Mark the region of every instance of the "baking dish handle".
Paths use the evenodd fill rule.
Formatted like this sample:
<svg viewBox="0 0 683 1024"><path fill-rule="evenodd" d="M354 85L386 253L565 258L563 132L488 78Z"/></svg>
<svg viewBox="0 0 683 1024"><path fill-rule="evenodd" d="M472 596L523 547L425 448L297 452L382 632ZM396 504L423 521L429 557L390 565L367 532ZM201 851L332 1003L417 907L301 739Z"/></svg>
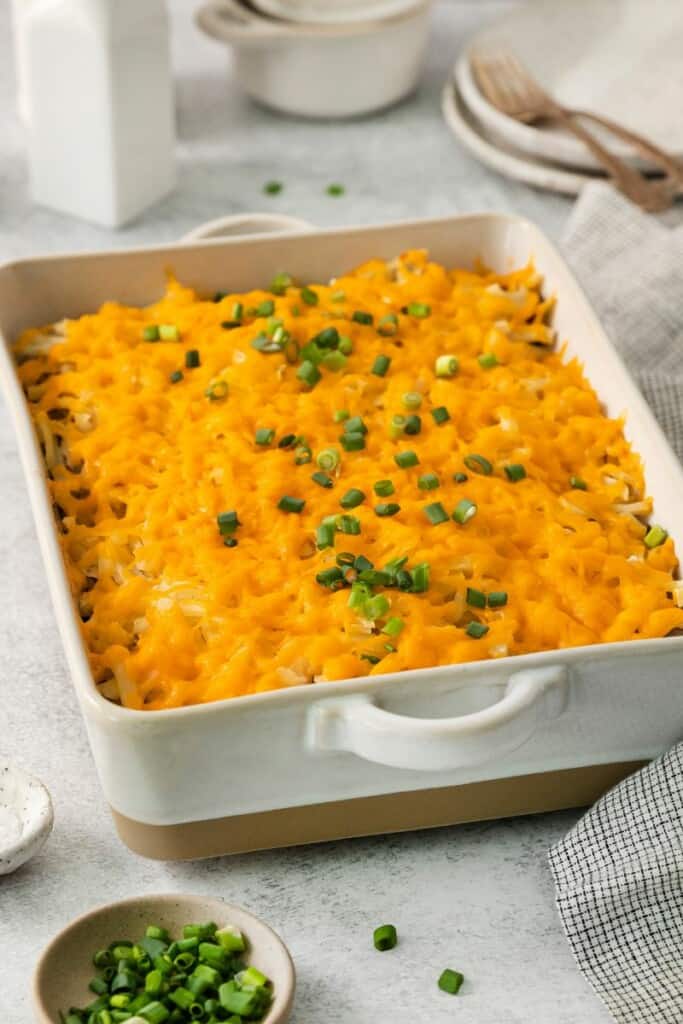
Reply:
<svg viewBox="0 0 683 1024"><path fill-rule="evenodd" d="M302 232L310 232L316 230L314 225L302 219L283 214L257 212L224 216L201 224L183 236L181 241L186 243L208 239L293 231Z"/></svg>
<svg viewBox="0 0 683 1024"><path fill-rule="evenodd" d="M503 698L478 712L445 719L416 718L390 712L379 706L371 695L356 694L323 700L312 706L308 722L307 745L315 750L346 751L372 762L402 769L433 771L453 770L487 762L508 754L525 743L542 723L559 716L567 705L568 669L563 665L551 665L518 671L509 677Z"/></svg>

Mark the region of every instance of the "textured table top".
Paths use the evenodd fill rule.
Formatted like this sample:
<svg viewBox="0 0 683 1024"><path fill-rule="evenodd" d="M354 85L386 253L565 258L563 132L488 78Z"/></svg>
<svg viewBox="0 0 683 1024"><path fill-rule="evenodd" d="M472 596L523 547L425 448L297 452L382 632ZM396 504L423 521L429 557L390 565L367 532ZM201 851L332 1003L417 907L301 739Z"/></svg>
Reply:
<svg viewBox="0 0 683 1024"><path fill-rule="evenodd" d="M481 1024L603 1024L609 1019L575 968L556 917L546 849L572 825L578 814L564 813L187 864L161 864L138 859L119 843L98 787L84 731L61 652L12 431L5 410L0 408L0 749L48 783L55 801L56 823L52 838L39 858L0 882L0 1019L3 1024L29 1024L29 979L40 948L68 919L98 903L144 892L181 890L220 895L265 917L284 936L296 961L299 986L294 1024L369 1024L376 1021ZM193 29L183 0L174 0L174 59L177 77L179 186L175 194L125 231L110 233L31 206L27 193L21 128L14 115L13 77L8 39L8 5L0 5L0 259L49 251L113 247L175 239L197 223L223 214L265 209L295 214L325 226L488 209L519 211L540 223L549 235L558 236L569 209L568 202L503 180L471 160L448 133L439 116L439 91L463 37L503 4L444 2L437 7L428 65L420 91L406 103L382 115L347 124L310 123L278 117L247 103L227 77L224 52ZM402 937L401 950L380 956L371 949L371 928L384 921L396 922ZM468 980L457 1000L437 991L436 978L445 965L463 970ZM277 198L264 197L260 186L271 177L284 181L286 188ZM347 185L345 198L327 198L324 187L334 180Z"/></svg>

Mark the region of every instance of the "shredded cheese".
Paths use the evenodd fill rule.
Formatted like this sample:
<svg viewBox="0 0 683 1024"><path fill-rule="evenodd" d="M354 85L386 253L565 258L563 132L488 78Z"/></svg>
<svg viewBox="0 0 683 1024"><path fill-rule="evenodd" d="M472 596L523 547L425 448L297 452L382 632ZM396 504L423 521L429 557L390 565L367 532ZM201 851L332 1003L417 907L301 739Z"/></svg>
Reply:
<svg viewBox="0 0 683 1024"><path fill-rule="evenodd" d="M508 274L444 269L418 251L390 262L372 261L328 285L313 285L318 304L304 302L296 285L276 296L261 290L209 302L171 279L165 297L145 310L108 303L93 315L25 332L15 347L20 373L44 453L64 557L94 675L103 695L133 709L171 708L283 687L587 644L667 635L683 626L681 585L673 582L677 563L671 539L650 550L643 543L649 510L641 463L624 438L622 421L606 417L578 362L553 348L552 299L542 298L539 278L531 265ZM390 644L379 623L348 607L349 589L328 590L315 581L341 550L366 556L378 568L398 557L431 566L426 592L382 591L405 626ZM309 390L282 352L265 353L250 344L269 324L253 310L270 299L283 329L301 346L330 325L352 340L353 350L339 373L321 367L321 380ZM336 534L335 547L317 548L316 529L325 517L342 512L339 497L354 487L367 497L351 512L360 522L360 534ZM341 453L331 488L312 481L315 462L296 464L294 449L277 447L288 432L302 438L313 454L331 446ZM406 391L422 394L420 434L393 439L389 427ZM336 409L362 418L367 428L365 449L344 451ZM477 513L465 523L427 521L424 506L439 501L449 515L463 497L477 505ZM467 604L467 588L508 594L505 606L480 608ZM226 547L216 522L220 511L238 511L237 546ZM145 341L142 328L151 324L177 325L180 340ZM457 355L459 370L453 377L438 377L433 369L439 355ZM493 469L488 476L465 470L464 457L473 452L486 458ZM415 468L399 469L393 456L410 447L420 458ZM437 473L440 488L426 492L416 485L420 473ZM284 495L306 501L299 515L277 508ZM395 486L391 498L375 498L373 482L390 479ZM377 516L372 506L381 501L400 505L396 515ZM370 372L378 354L392 359L384 377ZM236 302L246 311L241 326L226 329ZM272 445L254 443L259 427L276 431ZM392 312L397 330L382 334L377 324ZM514 481L503 470L521 463L527 475ZM201 365L187 369L184 353L197 349ZM430 307L428 316L404 313L413 302ZM450 418L437 424L429 412L443 405ZM485 352L497 357L486 369L477 360ZM353 318L355 310L373 316L372 325ZM585 490L570 488L573 474L585 482Z"/></svg>

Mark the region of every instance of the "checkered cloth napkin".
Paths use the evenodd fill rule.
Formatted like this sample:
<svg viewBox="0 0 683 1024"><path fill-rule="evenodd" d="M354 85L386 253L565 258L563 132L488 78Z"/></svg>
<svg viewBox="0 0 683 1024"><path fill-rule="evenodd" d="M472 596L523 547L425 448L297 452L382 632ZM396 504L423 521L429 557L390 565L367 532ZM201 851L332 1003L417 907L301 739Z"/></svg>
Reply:
<svg viewBox="0 0 683 1024"><path fill-rule="evenodd" d="M683 1024L683 742L606 794L550 852L550 868L555 881L557 905L566 936L580 969L618 1024ZM576 204L565 236L564 249L616 346L634 375L679 456L683 460L683 226L671 228L640 212L606 185L590 185ZM683 696L681 710L683 736Z"/></svg>

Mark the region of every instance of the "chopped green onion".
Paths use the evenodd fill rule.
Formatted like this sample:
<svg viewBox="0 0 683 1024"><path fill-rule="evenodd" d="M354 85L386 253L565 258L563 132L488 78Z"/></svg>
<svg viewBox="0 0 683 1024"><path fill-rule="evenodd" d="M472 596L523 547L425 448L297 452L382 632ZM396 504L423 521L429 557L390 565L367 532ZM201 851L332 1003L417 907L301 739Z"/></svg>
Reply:
<svg viewBox="0 0 683 1024"><path fill-rule="evenodd" d="M347 364L347 358L343 353L338 350L332 350L324 354L321 361L323 366L333 372L338 372L345 368Z"/></svg>
<svg viewBox="0 0 683 1024"><path fill-rule="evenodd" d="M418 435L421 431L422 424L420 416L416 414L412 414L406 417L404 432L405 434L411 436Z"/></svg>
<svg viewBox="0 0 683 1024"><path fill-rule="evenodd" d="M345 566L349 566L353 567L356 559L356 556L351 552L339 552L336 557L337 564L341 567Z"/></svg>
<svg viewBox="0 0 683 1024"><path fill-rule="evenodd" d="M401 414L394 414L392 418L389 431L391 439L394 440L403 435L405 431L406 417Z"/></svg>
<svg viewBox="0 0 683 1024"><path fill-rule="evenodd" d="M430 567L429 563L421 563L412 570L412 592L417 593L425 592L428 590L430 575Z"/></svg>
<svg viewBox="0 0 683 1024"><path fill-rule="evenodd" d="M456 472L453 476L453 480L457 483L461 483L465 482L469 479L466 473L460 472Z"/></svg>
<svg viewBox="0 0 683 1024"><path fill-rule="evenodd" d="M658 525L653 525L646 534L644 538L644 543L647 548L652 549L663 544L668 537L668 532L662 527Z"/></svg>
<svg viewBox="0 0 683 1024"><path fill-rule="evenodd" d="M255 313L257 317L268 317L272 315L276 306L272 299L267 299L262 301L256 306Z"/></svg>
<svg viewBox="0 0 683 1024"><path fill-rule="evenodd" d="M388 619L381 632L392 637L396 637L401 633L405 626L404 620L399 617L393 617Z"/></svg>
<svg viewBox="0 0 683 1024"><path fill-rule="evenodd" d="M369 662L372 666L379 664L381 660L381 658L371 653L364 653L360 655L360 660L364 660Z"/></svg>
<svg viewBox="0 0 683 1024"><path fill-rule="evenodd" d="M185 357L185 366L189 369L200 367L200 353L197 349L186 350Z"/></svg>
<svg viewBox="0 0 683 1024"><path fill-rule="evenodd" d="M466 591L466 603L471 606L479 608L485 608L487 603L487 598L485 593L474 588L468 587Z"/></svg>
<svg viewBox="0 0 683 1024"><path fill-rule="evenodd" d="M212 382L206 390L205 393L209 400L214 402L221 401L227 397L229 389L227 381L223 380L218 380L213 382Z"/></svg>
<svg viewBox="0 0 683 1024"><path fill-rule="evenodd" d="M287 272L279 272L274 278L271 284L270 289L275 295L282 296L288 288L293 285L293 279Z"/></svg>
<svg viewBox="0 0 683 1024"><path fill-rule="evenodd" d="M473 453L465 456L464 461L467 468L476 473L483 475L491 475L493 468L492 464L482 455Z"/></svg>
<svg viewBox="0 0 683 1024"><path fill-rule="evenodd" d="M223 542L225 546L230 548L238 546L238 541L235 537L231 536L224 537Z"/></svg>
<svg viewBox="0 0 683 1024"><path fill-rule="evenodd" d="M349 410L342 409L336 410L333 414L333 421L336 423L341 423L349 419L350 413L347 411Z"/></svg>
<svg viewBox="0 0 683 1024"><path fill-rule="evenodd" d="M452 515L453 519L459 524L464 525L477 514L477 505L467 498L463 498L457 505Z"/></svg>
<svg viewBox="0 0 683 1024"><path fill-rule="evenodd" d="M400 510L400 505L396 503L379 503L374 508L376 515L380 517L388 517L397 514Z"/></svg>
<svg viewBox="0 0 683 1024"><path fill-rule="evenodd" d="M419 476L417 483L419 489L426 490L430 490L437 489L440 485L439 477L434 472L429 472Z"/></svg>
<svg viewBox="0 0 683 1024"><path fill-rule="evenodd" d="M329 348L333 349L338 347L340 338L337 328L333 326L323 329L310 340L321 348Z"/></svg>
<svg viewBox="0 0 683 1024"><path fill-rule="evenodd" d="M523 479L527 476L526 471L524 466L520 464L512 464L504 466L504 471L508 479L512 482L517 482Z"/></svg>
<svg viewBox="0 0 683 1024"><path fill-rule="evenodd" d="M243 305L240 301L233 304L232 313L232 319L236 321L241 321L243 317L244 311Z"/></svg>
<svg viewBox="0 0 683 1024"><path fill-rule="evenodd" d="M266 334L262 332L250 342L251 347L265 354L281 353L283 347L277 342Z"/></svg>
<svg viewBox="0 0 683 1024"><path fill-rule="evenodd" d="M394 455L394 459L397 465L401 468L408 468L413 467L419 464L419 459L416 453L411 450L405 450Z"/></svg>
<svg viewBox="0 0 683 1024"><path fill-rule="evenodd" d="M338 451L333 448L327 448L320 451L316 457L316 463L319 469L328 472L333 471L339 465L340 459Z"/></svg>
<svg viewBox="0 0 683 1024"><path fill-rule="evenodd" d="M457 374L459 367L459 361L457 357L453 355L449 355L445 354L438 357L435 362L435 372L438 377L446 378L450 378Z"/></svg>
<svg viewBox="0 0 683 1024"><path fill-rule="evenodd" d="M222 512L217 515L217 523L219 531L222 535L226 535L232 533L240 524L236 510L231 510Z"/></svg>
<svg viewBox="0 0 683 1024"><path fill-rule="evenodd" d="M396 584L399 589L403 591L410 591L413 587L413 578L410 572L403 569L399 569L396 574Z"/></svg>
<svg viewBox="0 0 683 1024"><path fill-rule="evenodd" d="M366 602L365 609L365 617L373 622L386 614L390 607L390 601L384 595L380 594L371 598Z"/></svg>
<svg viewBox="0 0 683 1024"><path fill-rule="evenodd" d="M480 639L489 632L489 627L482 623L475 621L471 621L467 626L465 630L466 634L471 637L476 639Z"/></svg>
<svg viewBox="0 0 683 1024"><path fill-rule="evenodd" d="M341 435L340 442L345 451L356 451L364 449L366 446L365 437L363 433L357 432L351 432Z"/></svg>
<svg viewBox="0 0 683 1024"><path fill-rule="evenodd" d="M365 496L364 492L356 488L350 488L340 499L340 504L342 508L349 509L355 508L365 500Z"/></svg>
<svg viewBox="0 0 683 1024"><path fill-rule="evenodd" d="M345 187L341 184L337 183L333 183L327 186L326 191L327 195L334 197L339 197L345 194Z"/></svg>
<svg viewBox="0 0 683 1024"><path fill-rule="evenodd" d="M173 324L161 324L158 328L159 338L164 341L178 341L180 336L179 328Z"/></svg>
<svg viewBox="0 0 683 1024"><path fill-rule="evenodd" d="M432 415L435 423L439 426L450 419L450 415L446 407L442 406L432 409Z"/></svg>
<svg viewBox="0 0 683 1024"><path fill-rule="evenodd" d="M431 308L428 304L417 302L410 302L407 307L407 313L412 316L420 319L428 317L431 313Z"/></svg>
<svg viewBox="0 0 683 1024"><path fill-rule="evenodd" d="M275 435L275 430L271 428L258 428L255 432L255 443L261 446L268 446L273 442Z"/></svg>
<svg viewBox="0 0 683 1024"><path fill-rule="evenodd" d="M315 341L310 341L302 348L300 354L302 359L310 361L317 366L322 360L325 353L317 344Z"/></svg>
<svg viewBox="0 0 683 1024"><path fill-rule="evenodd" d="M377 496L384 497L388 496L394 493L395 489L392 481L388 479L385 479L374 482L373 489Z"/></svg>
<svg viewBox="0 0 683 1024"><path fill-rule="evenodd" d="M334 589L339 589L343 582L343 574L340 568L336 566L323 570L316 574L316 580L320 585Z"/></svg>
<svg viewBox="0 0 683 1024"><path fill-rule="evenodd" d="M354 311L351 319L355 322L365 325L373 325L373 315L369 313L361 311Z"/></svg>
<svg viewBox="0 0 683 1024"><path fill-rule="evenodd" d="M312 453L310 447L304 443L305 444L299 444L295 449L295 460L294 458L295 465L302 465L310 463L312 460Z"/></svg>
<svg viewBox="0 0 683 1024"><path fill-rule="evenodd" d="M276 195L280 193L283 189L283 184L279 181L272 180L264 184L263 188L263 192L268 195Z"/></svg>
<svg viewBox="0 0 683 1024"><path fill-rule="evenodd" d="M445 969L442 973L438 980L438 987L449 994L457 994L464 980L463 973L449 969Z"/></svg>
<svg viewBox="0 0 683 1024"><path fill-rule="evenodd" d="M295 444L296 440L296 435L290 433L283 436L278 443L278 448L283 449L287 449L291 447Z"/></svg>
<svg viewBox="0 0 683 1024"><path fill-rule="evenodd" d="M443 506L440 502L436 502L424 507L423 510L427 518L434 526L448 521L449 517Z"/></svg>
<svg viewBox="0 0 683 1024"><path fill-rule="evenodd" d="M507 592L502 591L498 592L490 592L487 599L488 607L491 608L496 608L505 606L508 601L508 596Z"/></svg>
<svg viewBox="0 0 683 1024"><path fill-rule="evenodd" d="M349 337L345 336L340 336L338 347L340 352L348 356L353 350L353 342Z"/></svg>
<svg viewBox="0 0 683 1024"><path fill-rule="evenodd" d="M175 370L169 374L169 381L172 383L177 383L184 379L184 373L180 370Z"/></svg>
<svg viewBox="0 0 683 1024"><path fill-rule="evenodd" d="M277 507L282 510L289 513L299 513L303 510L306 500L284 495L286 496L281 497Z"/></svg>
<svg viewBox="0 0 683 1024"><path fill-rule="evenodd" d="M397 943L397 932L395 927L390 924L377 927L373 933L373 940L375 948L380 951L386 951L395 947Z"/></svg>
<svg viewBox="0 0 683 1024"><path fill-rule="evenodd" d="M314 290L307 286L304 286L300 291L301 298L304 303L310 306L318 305L319 300L319 296Z"/></svg>
<svg viewBox="0 0 683 1024"><path fill-rule="evenodd" d="M379 319L377 327L378 333L383 336L389 337L395 335L398 327L398 317L393 313L389 313Z"/></svg>
<svg viewBox="0 0 683 1024"><path fill-rule="evenodd" d="M324 472L317 471L312 474L311 478L315 483L324 488L328 489L333 487L333 480Z"/></svg>
<svg viewBox="0 0 683 1024"><path fill-rule="evenodd" d="M385 376L391 363L391 358L383 354L379 354L376 358L371 369L371 373L378 376L383 377Z"/></svg>
<svg viewBox="0 0 683 1024"><path fill-rule="evenodd" d="M353 564L355 569L359 572L370 570L373 568L373 563L363 555L356 555Z"/></svg>
<svg viewBox="0 0 683 1024"><path fill-rule="evenodd" d="M341 290L336 290L330 297L332 302L342 302L346 300L346 294Z"/></svg>
<svg viewBox="0 0 683 1024"><path fill-rule="evenodd" d="M160 337L159 325L148 325L143 328L142 335L143 340L150 342L158 341Z"/></svg>
<svg viewBox="0 0 683 1024"><path fill-rule="evenodd" d="M322 549L334 546L336 528L333 523L322 522L316 529L316 544L318 549Z"/></svg>
<svg viewBox="0 0 683 1024"><path fill-rule="evenodd" d="M337 517L336 521L336 525L338 532L349 535L359 535L361 532L361 524L357 517L344 514Z"/></svg>
<svg viewBox="0 0 683 1024"><path fill-rule="evenodd" d="M221 290L218 290L213 297L213 302L217 304L221 302L222 300L226 298L229 292Z"/></svg>
<svg viewBox="0 0 683 1024"><path fill-rule="evenodd" d="M418 392L407 392L402 395L402 403L407 409L414 410L420 408L422 401L422 395Z"/></svg>
<svg viewBox="0 0 683 1024"><path fill-rule="evenodd" d="M320 372L315 364L309 360L304 360L297 371L296 375L299 380L306 384L309 388L313 388L317 384L321 378Z"/></svg>
<svg viewBox="0 0 683 1024"><path fill-rule="evenodd" d="M587 490L587 485L585 481L581 478L577 476L571 475L569 481L570 487L574 489Z"/></svg>
<svg viewBox="0 0 683 1024"><path fill-rule="evenodd" d="M360 571L358 575L359 580L372 586L392 586L392 580L390 574L382 570L378 570L371 568Z"/></svg>
<svg viewBox="0 0 683 1024"><path fill-rule="evenodd" d="M499 365L497 357L494 353L489 352L487 353L483 353L478 356L478 362L481 368L486 370L491 369Z"/></svg>
<svg viewBox="0 0 683 1024"><path fill-rule="evenodd" d="M221 326L223 329L230 330L235 329L241 326L241 320L226 320L221 322Z"/></svg>
<svg viewBox="0 0 683 1024"><path fill-rule="evenodd" d="M367 434L368 429L363 420L360 416L352 416L345 423L343 429L345 433L362 433L363 435Z"/></svg>

